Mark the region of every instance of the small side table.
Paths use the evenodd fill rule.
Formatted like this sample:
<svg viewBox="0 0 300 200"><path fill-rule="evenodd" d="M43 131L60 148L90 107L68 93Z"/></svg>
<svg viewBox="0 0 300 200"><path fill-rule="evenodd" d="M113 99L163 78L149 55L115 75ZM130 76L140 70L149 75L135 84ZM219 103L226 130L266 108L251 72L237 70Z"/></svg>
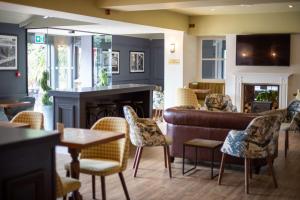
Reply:
<svg viewBox="0 0 300 200"><path fill-rule="evenodd" d="M197 154L198 148L202 148L211 150L211 179L212 179L218 175L216 175L213 174L214 162L214 157L215 149L216 149L222 145L224 143L221 141L212 140L202 139L193 139L188 141L183 144L183 164L182 171L183 175L196 168L197 164ZM186 171L184 170L185 160L185 149L187 146L196 148L195 149L195 158L194 167Z"/></svg>

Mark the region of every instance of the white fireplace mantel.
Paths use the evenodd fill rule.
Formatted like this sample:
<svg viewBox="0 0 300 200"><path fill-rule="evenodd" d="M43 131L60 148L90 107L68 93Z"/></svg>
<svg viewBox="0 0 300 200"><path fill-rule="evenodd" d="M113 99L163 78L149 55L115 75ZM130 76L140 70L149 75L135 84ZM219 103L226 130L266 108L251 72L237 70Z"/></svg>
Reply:
<svg viewBox="0 0 300 200"><path fill-rule="evenodd" d="M279 108L283 108L287 107L288 99L288 80L292 73L255 73L252 72L248 73L238 73L234 75L235 79L235 104L239 110L240 111L242 110L243 100L243 84L264 84L275 85L279 85Z"/></svg>

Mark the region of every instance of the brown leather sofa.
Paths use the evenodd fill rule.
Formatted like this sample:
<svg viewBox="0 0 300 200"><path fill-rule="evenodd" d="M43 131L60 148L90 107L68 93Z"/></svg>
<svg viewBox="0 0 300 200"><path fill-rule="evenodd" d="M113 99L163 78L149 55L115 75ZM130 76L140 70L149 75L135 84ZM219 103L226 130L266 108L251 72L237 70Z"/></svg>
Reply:
<svg viewBox="0 0 300 200"><path fill-rule="evenodd" d="M223 112L216 112L182 108L177 107L167 109L164 113L164 118L167 123L167 135L171 136L173 140L173 143L171 147L171 157L175 157L182 158L183 144L186 141L196 138L209 139L213 140L224 141L228 133L231 129L244 130L251 121L255 116L250 114L241 113ZM204 149L198 149L198 161L211 161L211 151ZM243 160L238 158L230 157L226 158L226 163L239 164L243 164ZM194 160L194 149L186 148L186 157L190 160ZM221 152L217 151L215 155L215 161L218 162L221 160ZM262 163L261 161L257 162L257 160L255 163ZM258 166L257 164L254 166Z"/></svg>

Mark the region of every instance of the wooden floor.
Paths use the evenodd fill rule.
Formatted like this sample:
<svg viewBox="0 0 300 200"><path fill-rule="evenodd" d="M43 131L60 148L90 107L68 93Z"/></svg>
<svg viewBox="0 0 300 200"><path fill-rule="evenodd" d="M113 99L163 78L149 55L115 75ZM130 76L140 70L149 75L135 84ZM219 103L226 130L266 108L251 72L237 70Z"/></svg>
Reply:
<svg viewBox="0 0 300 200"><path fill-rule="evenodd" d="M145 148L138 173L137 178L133 178L133 173L132 166L134 153L132 150L127 170L124 173L126 183L132 200L198 200L203 199L207 200L222 199L258 199L265 200L270 199L275 200L280 199L284 200L289 199L300 199L300 135L291 134L290 141L290 149L287 159L284 159L283 150L283 134L280 135L279 155L274 164L279 187L275 189L271 178L267 173L265 169L262 170L261 175L254 175L250 183L250 195L244 195L244 178L243 169L237 169L233 170L225 169L222 186L217 185L217 178L210 180L210 171L209 167L199 166L196 172L188 176L183 176L181 169L181 159L176 159L172 167L173 174L174 178L169 179L168 172L164 167L163 156L163 147ZM107 199L112 200L121 200L125 198L118 175L107 176ZM80 191L85 199L90 200L92 197L91 176L81 175L80 179L82 183ZM64 163L69 162L71 158L66 154L57 153L57 161L58 171L61 175L65 174L63 167ZM97 199L101 199L101 194L100 179L98 176L96 184Z"/></svg>

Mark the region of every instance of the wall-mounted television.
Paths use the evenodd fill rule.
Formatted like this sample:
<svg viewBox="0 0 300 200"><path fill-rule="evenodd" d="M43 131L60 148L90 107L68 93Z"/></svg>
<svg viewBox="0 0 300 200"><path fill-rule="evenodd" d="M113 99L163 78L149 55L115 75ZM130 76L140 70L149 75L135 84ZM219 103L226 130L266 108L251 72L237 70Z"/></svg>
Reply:
<svg viewBox="0 0 300 200"><path fill-rule="evenodd" d="M260 34L258 35L237 35L236 40L236 65L259 66L290 66L290 34Z"/></svg>

